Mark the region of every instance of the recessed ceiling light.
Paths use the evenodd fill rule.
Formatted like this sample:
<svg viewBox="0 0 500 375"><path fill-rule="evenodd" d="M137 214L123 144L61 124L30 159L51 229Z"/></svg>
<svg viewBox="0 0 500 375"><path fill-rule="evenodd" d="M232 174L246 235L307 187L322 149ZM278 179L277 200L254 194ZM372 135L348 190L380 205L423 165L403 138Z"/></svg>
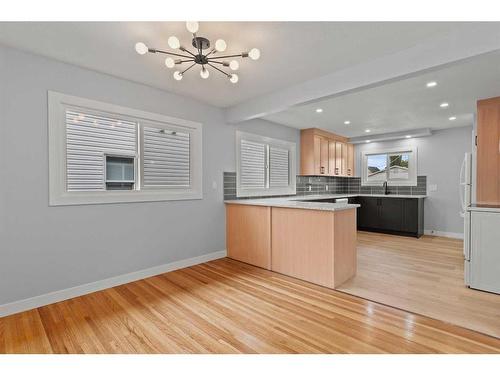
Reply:
<svg viewBox="0 0 500 375"><path fill-rule="evenodd" d="M372 131L370 129L366 129L365 131L366 133L370 133Z"/></svg>
<svg viewBox="0 0 500 375"><path fill-rule="evenodd" d="M429 88L432 87L435 87L437 84L437 82L433 81L429 82L425 85Z"/></svg>
<svg viewBox="0 0 500 375"><path fill-rule="evenodd" d="M323 111L323 109L321 108L317 108L316 111L318 113L322 113Z"/></svg>
<svg viewBox="0 0 500 375"><path fill-rule="evenodd" d="M441 103L440 106L441 108L445 108L449 106L449 103L445 102Z"/></svg>
<svg viewBox="0 0 500 375"><path fill-rule="evenodd" d="M406 135L405 138L411 138L411 136L410 135Z"/></svg>
<svg viewBox="0 0 500 375"><path fill-rule="evenodd" d="M369 140L364 141L367 143L368 143L372 142Z"/></svg>
<svg viewBox="0 0 500 375"><path fill-rule="evenodd" d="M351 121L348 120L344 121L345 126L346 125L349 125L351 123L349 122Z"/></svg>
<svg viewBox="0 0 500 375"><path fill-rule="evenodd" d="M456 117L454 116L452 116L448 118L450 119L448 120L452 121L456 120Z"/></svg>

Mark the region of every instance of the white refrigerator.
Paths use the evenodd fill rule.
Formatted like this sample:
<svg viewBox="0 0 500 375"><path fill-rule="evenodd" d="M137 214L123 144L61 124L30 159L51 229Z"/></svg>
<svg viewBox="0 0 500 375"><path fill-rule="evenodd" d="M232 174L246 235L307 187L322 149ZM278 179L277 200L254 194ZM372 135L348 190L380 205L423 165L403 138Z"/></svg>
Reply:
<svg viewBox="0 0 500 375"><path fill-rule="evenodd" d="M460 186L461 208L460 214L464 219L464 271L465 285L471 288L500 294L500 206L482 205L472 204L473 164L473 157L470 153L466 153L464 158L460 174Z"/></svg>

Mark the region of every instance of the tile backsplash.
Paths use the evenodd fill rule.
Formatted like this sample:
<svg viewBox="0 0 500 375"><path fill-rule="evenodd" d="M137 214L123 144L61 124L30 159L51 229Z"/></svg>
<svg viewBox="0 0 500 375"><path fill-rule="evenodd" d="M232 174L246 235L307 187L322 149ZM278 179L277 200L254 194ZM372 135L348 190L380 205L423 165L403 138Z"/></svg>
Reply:
<svg viewBox="0 0 500 375"><path fill-rule="evenodd" d="M361 186L361 181L360 177L315 176L297 176L296 185L296 195L303 195L338 194L379 194L383 193L383 187L379 186ZM427 190L427 176L417 176L417 186L389 186L388 189L391 194L425 195ZM241 199L236 197L236 172L223 172L224 200Z"/></svg>

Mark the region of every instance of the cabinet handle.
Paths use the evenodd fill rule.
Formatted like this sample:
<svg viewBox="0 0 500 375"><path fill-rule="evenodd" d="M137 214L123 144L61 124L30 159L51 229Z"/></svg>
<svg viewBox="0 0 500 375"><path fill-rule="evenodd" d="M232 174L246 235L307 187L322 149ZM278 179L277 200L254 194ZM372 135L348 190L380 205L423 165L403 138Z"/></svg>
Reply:
<svg viewBox="0 0 500 375"><path fill-rule="evenodd" d="M320 167L320 173L323 174L324 174L325 167L321 166L323 167Z"/></svg>
<svg viewBox="0 0 500 375"><path fill-rule="evenodd" d="M335 168L335 174L338 175L339 171L338 173L339 168Z"/></svg>

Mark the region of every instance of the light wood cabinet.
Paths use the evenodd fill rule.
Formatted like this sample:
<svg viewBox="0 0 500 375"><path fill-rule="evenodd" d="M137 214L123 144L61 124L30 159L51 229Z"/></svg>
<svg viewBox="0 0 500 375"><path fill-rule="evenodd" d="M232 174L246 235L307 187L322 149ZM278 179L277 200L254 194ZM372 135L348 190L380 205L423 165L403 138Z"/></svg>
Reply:
<svg viewBox="0 0 500 375"><path fill-rule="evenodd" d="M272 207L272 270L284 274L330 288L336 288L352 277L356 272L356 210L354 209L333 212Z"/></svg>
<svg viewBox="0 0 500 375"><path fill-rule="evenodd" d="M354 176L354 146L348 143L348 139L316 128L306 129L301 131L301 162L300 175L308 175L349 176Z"/></svg>
<svg viewBox="0 0 500 375"><path fill-rule="evenodd" d="M500 97L477 101L477 201L478 204L489 204L496 205L500 204Z"/></svg>
<svg viewBox="0 0 500 375"><path fill-rule="evenodd" d="M347 168L346 175L349 176L354 176L354 145L352 144L347 144Z"/></svg>
<svg viewBox="0 0 500 375"><path fill-rule="evenodd" d="M226 240L228 257L237 260L334 289L356 274L356 208L337 211L330 211L275 207L256 206L241 204L226 204Z"/></svg>
<svg viewBox="0 0 500 375"><path fill-rule="evenodd" d="M271 207L251 206L247 206L235 204L226 204L226 236L227 256L234 259L266 269L271 269Z"/></svg>
<svg viewBox="0 0 500 375"><path fill-rule="evenodd" d="M329 175L329 158L328 139L318 135L314 135L314 173L320 175Z"/></svg>

